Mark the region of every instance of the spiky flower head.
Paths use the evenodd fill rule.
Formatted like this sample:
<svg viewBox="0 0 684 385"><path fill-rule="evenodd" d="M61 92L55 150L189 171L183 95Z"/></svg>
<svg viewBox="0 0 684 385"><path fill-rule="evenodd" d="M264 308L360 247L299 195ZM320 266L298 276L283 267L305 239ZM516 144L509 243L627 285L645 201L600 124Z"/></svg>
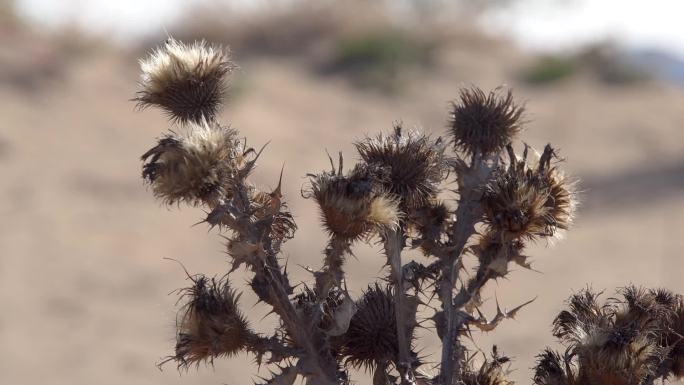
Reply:
<svg viewBox="0 0 684 385"><path fill-rule="evenodd" d="M230 196L234 179L245 161L244 143L238 139L236 131L213 123L191 123L182 134L173 133L165 136L159 140L157 145L141 156L144 162L142 176L152 187L155 196L168 204L186 202L195 205L204 203L214 208L224 197Z"/></svg>
<svg viewBox="0 0 684 385"><path fill-rule="evenodd" d="M407 131L403 130L401 124L396 124L392 133L388 134L382 134L374 138L367 138L354 144L361 158L371 169L376 171L375 178L384 186L385 190L400 198L402 209L407 213L424 206L434 200L439 191L439 185L447 175L447 159L445 155L445 146L440 137L435 140L415 130Z"/></svg>
<svg viewBox="0 0 684 385"><path fill-rule="evenodd" d="M315 199L320 209L323 224L330 235L339 239L352 241L369 236L379 230L397 227L400 217L400 212L397 199L387 193L374 182L373 172L364 165L358 165L345 176L341 169L310 176L310 188L304 195Z"/></svg>
<svg viewBox="0 0 684 385"><path fill-rule="evenodd" d="M142 73L141 82L141 89L135 99L140 107L157 106L164 110L172 120L184 123L191 121L213 120L222 103L226 85L226 76L234 68L228 50L217 46L208 45L204 40L187 45L170 37L163 46L158 48L147 58L140 61Z"/></svg>
<svg viewBox="0 0 684 385"><path fill-rule="evenodd" d="M246 348L250 338L254 335L250 330L247 322L241 313L238 306L239 295L230 286L228 280L218 280L200 275L191 278L194 286L180 290L181 298L187 298L187 302L181 310L177 324L177 341L174 355L168 358L178 362L179 367L187 367L198 364L202 361L212 363L214 358L233 355Z"/></svg>
<svg viewBox="0 0 684 385"><path fill-rule="evenodd" d="M518 239L528 239L558 235L560 230L566 230L571 224L576 205L576 195L573 188L573 183L551 164L554 153L553 147L547 145L537 166L527 165L527 147L522 160L518 160L509 144L510 165L496 171L492 180L485 186L482 198L485 222L493 232L507 240Z"/></svg>
<svg viewBox="0 0 684 385"><path fill-rule="evenodd" d="M511 90L504 94L498 89L486 93L481 89L474 87L461 89L458 103L453 101L449 125L449 129L455 149L469 155L479 154L488 155L496 154L503 150L505 146L511 142L521 129L521 118L525 109L514 102Z"/></svg>
<svg viewBox="0 0 684 385"><path fill-rule="evenodd" d="M351 319L348 330L338 341L339 353L345 360L345 364L357 368L363 367L369 369L397 362L399 353L395 305L391 288L387 287L383 288L377 284L369 286L362 298L357 301L357 310ZM409 341L412 341L415 327L415 323L409 325L405 332ZM413 307L409 311L415 312L416 303L408 307ZM408 317L409 320L416 319Z"/></svg>

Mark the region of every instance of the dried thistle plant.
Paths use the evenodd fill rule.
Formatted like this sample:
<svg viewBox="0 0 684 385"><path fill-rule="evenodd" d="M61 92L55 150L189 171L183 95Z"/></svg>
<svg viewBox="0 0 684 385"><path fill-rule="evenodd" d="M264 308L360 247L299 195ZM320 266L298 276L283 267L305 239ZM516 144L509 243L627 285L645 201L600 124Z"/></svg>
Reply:
<svg viewBox="0 0 684 385"><path fill-rule="evenodd" d="M554 148L548 145L536 159L527 145L519 155L512 145L522 128L523 109L515 102L511 92L464 89L453 105L445 140L395 125L392 131L356 141L359 163L344 171L342 154L330 171L312 172L301 194L319 206L321 225L329 235L320 270L310 270L313 279L295 292L280 258L282 244L293 237L297 228L279 183L274 191L262 191L248 181L261 152L249 147L238 131L221 125L215 118L232 65L225 50L202 42L188 45L171 39L142 62L143 78L137 100L141 106L159 106L180 127L162 136L156 145L143 155L143 177L157 198L168 205L184 203L205 208L207 225L220 231L227 240L226 250L233 268L220 279L189 275L192 285L180 291L176 351L167 358L182 368L243 352L254 354L257 363L273 368L266 384L291 385L298 377L313 385L351 384L350 368L365 369L374 385L511 385L507 377L510 360L494 348L492 356L479 363L462 339L477 330L491 331L532 301L504 310L497 303L495 315L485 316L481 291L489 282L509 276L511 263L531 269L525 249L531 241L556 238L571 227L577 200L573 181L560 171ZM684 375L684 308L681 297L669 292L629 288L622 291L622 299L599 304L595 293L588 291L576 294L554 323L554 335L569 347L563 354L547 350L540 355L534 382L541 385L599 384L632 385L650 384L657 379ZM380 241L388 269L383 283L371 283L361 297L354 300L346 289L344 263L358 242ZM238 302L240 290L228 283L229 273L244 265L251 273L248 286L281 322L270 336L253 331ZM417 326L433 329L443 345L435 374L424 371L430 359L418 355ZM402 260L405 250L420 249L432 262L428 264ZM475 273L465 271L465 258L474 258ZM445 187L455 184L454 197ZM430 315L419 317L419 313L437 309Z"/></svg>

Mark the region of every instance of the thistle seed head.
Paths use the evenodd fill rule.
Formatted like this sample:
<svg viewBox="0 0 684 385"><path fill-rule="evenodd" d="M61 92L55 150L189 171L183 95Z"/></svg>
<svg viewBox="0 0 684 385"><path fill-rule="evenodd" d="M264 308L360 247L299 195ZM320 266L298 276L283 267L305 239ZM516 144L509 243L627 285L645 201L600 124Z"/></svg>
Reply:
<svg viewBox="0 0 684 385"><path fill-rule="evenodd" d="M389 287L382 288L377 284L369 287L357 304L357 310L352 318L347 331L338 341L339 353L345 359L345 364L355 368L373 369L380 364L397 363L399 352L397 337L397 331L395 307L392 291ZM412 341L415 325L411 324L406 332L408 338Z"/></svg>
<svg viewBox="0 0 684 385"><path fill-rule="evenodd" d="M367 138L355 144L361 158L375 173L375 178L387 191L400 199L402 209L407 213L424 206L434 200L439 191L439 185L447 175L448 171L444 144L440 138L433 140L429 137L416 131L403 132L402 126L397 124L392 134L380 135L375 138Z"/></svg>
<svg viewBox="0 0 684 385"><path fill-rule="evenodd" d="M170 38L162 47L158 48L147 58L140 61L142 73L141 84L142 88L135 99L140 107L157 106L166 112L172 120L183 123L214 119L223 101L223 96L226 86L226 75L233 70L234 66L230 59L228 50L215 46L209 45L204 40L188 45Z"/></svg>
<svg viewBox="0 0 684 385"><path fill-rule="evenodd" d="M479 88L461 89L459 102L452 102L452 106L449 129L455 149L469 155L481 154L486 155L495 155L505 148L521 130L521 119L524 109L515 103L510 90L503 96L499 88L486 94Z"/></svg>
<svg viewBox="0 0 684 385"><path fill-rule="evenodd" d="M537 237L549 237L560 234L559 230L569 229L575 211L576 201L572 183L550 164L554 150L548 145L537 166L529 166L526 161L526 150L523 159L519 161L513 152L512 148L508 146L511 160L509 166L496 171L492 180L485 186L482 198L485 221L492 231L502 236L505 240L520 239L533 239Z"/></svg>
<svg viewBox="0 0 684 385"><path fill-rule="evenodd" d="M320 209L323 224L330 235L339 239L352 241L367 237L379 230L396 227L399 223L400 213L397 199L383 191L374 181L373 173L365 165L358 165L347 175L342 175L341 171L324 172L317 175L310 175L310 189L305 192L305 196L314 198Z"/></svg>
<svg viewBox="0 0 684 385"><path fill-rule="evenodd" d="M233 355L246 348L247 343L253 335L246 320L241 313L238 306L239 295L230 286L228 280L218 280L200 275L191 278L194 286L180 290L180 298L188 300L181 310L177 326L177 341L174 355L168 360L177 360L179 367L187 368L193 364L197 365L203 361L212 363L214 358Z"/></svg>
<svg viewBox="0 0 684 385"><path fill-rule="evenodd" d="M238 171L244 162L244 144L237 137L236 131L213 123L191 123L184 134L180 135L174 133L161 138L156 146L145 153L141 158L144 162L142 176L152 187L155 196L168 204L184 202L195 205L204 203L214 208L224 198L230 196L233 184Z"/></svg>

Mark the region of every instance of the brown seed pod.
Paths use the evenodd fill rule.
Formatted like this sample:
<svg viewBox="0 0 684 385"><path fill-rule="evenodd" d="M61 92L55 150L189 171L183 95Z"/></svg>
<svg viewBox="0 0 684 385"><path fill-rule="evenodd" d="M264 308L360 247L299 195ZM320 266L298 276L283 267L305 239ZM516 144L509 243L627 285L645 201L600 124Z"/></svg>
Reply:
<svg viewBox="0 0 684 385"><path fill-rule="evenodd" d="M505 240L520 239L532 239L536 237L550 237L559 234L559 230L565 230L570 226L574 213L576 202L573 186L556 168L550 166L550 160L553 154L553 148L547 146L537 167L530 167L526 162L527 149L522 160L518 160L509 145L510 165L495 172L494 177L485 187L482 198L485 222L491 230L503 236Z"/></svg>
<svg viewBox="0 0 684 385"><path fill-rule="evenodd" d="M576 366L574 362L572 353L568 351L563 355L548 348L538 355L533 379L533 383L537 385L582 385L577 381Z"/></svg>
<svg viewBox="0 0 684 385"><path fill-rule="evenodd" d="M249 341L254 335L250 330L247 322L241 313L238 306L239 295L230 286L227 280L217 280L200 275L191 278L194 286L180 290L181 299L187 298L187 302L180 311L177 326L177 341L174 356L169 357L167 361L174 360L178 362L178 366L184 368L204 362L212 363L214 358L233 355L246 348Z"/></svg>
<svg viewBox="0 0 684 385"><path fill-rule="evenodd" d="M488 155L496 154L503 150L505 146L511 142L521 129L521 119L524 108L515 104L510 90L503 96L499 88L486 94L479 88L461 89L460 100L452 103L449 129L455 149L469 155L479 154Z"/></svg>
<svg viewBox="0 0 684 385"><path fill-rule="evenodd" d="M444 179L448 172L447 161L444 144L440 138L433 140L429 137L416 131L403 132L401 124L397 124L391 134L368 138L354 144L363 161L376 173L375 177L389 193L399 197L402 208L406 214L432 202L439 192L439 185Z"/></svg>
<svg viewBox="0 0 684 385"><path fill-rule="evenodd" d="M494 346L492 356L490 360L486 360L480 365L479 369L473 368L472 359L468 362L468 367L465 371L462 377L462 381L464 385L514 385L514 383L506 378L509 373L506 367L510 360L508 357L499 355L496 346Z"/></svg>
<svg viewBox="0 0 684 385"><path fill-rule="evenodd" d="M684 304L682 296L665 289L645 289L633 286L628 286L619 292L624 297L625 311L616 314L617 321L624 324L635 323L649 323L658 336L659 345L667 352L667 359L661 364L657 374L661 376L673 375L675 377L680 378L684 376Z"/></svg>
<svg viewBox="0 0 684 385"><path fill-rule="evenodd" d="M143 178L151 184L155 196L168 204L186 202L193 205L205 204L214 208L222 199L230 196L234 179L244 160L244 143L237 138L235 130L224 128L212 123L195 124L191 123L183 135L174 134L168 135L159 140L158 144L143 155Z"/></svg>
<svg viewBox="0 0 684 385"><path fill-rule="evenodd" d="M378 284L374 286L369 286L361 299L357 301L357 310L352 318L347 331L337 342L340 355L345 359L345 364L355 368L374 369L378 364L394 363L398 360L399 349L397 339L397 331L395 307L392 291L389 287L381 288ZM411 323L406 331L408 338L412 340L415 327L415 323Z"/></svg>
<svg viewBox="0 0 684 385"><path fill-rule="evenodd" d="M141 89L137 95L136 99L139 107L158 106L166 112L172 120L183 123L192 122L200 122L204 120L213 120L222 103L226 85L226 76L235 67L230 60L228 51L220 47L210 45L203 41L188 45L170 38L163 46L157 49L145 60L141 60L140 64L142 71Z"/></svg>
<svg viewBox="0 0 684 385"><path fill-rule="evenodd" d="M601 305L597 302L598 294L588 289L574 295L569 300L570 309L560 313L554 322L554 335L568 346L568 352L564 358L548 351L543 353L537 367L537 374L534 381L538 384L596 384L623 385L642 384L645 380L668 376L670 374L661 370L663 363L667 362L669 348L662 345L665 329L656 315L661 314L660 305L655 303L653 293L632 288L623 291L624 300L610 299Z"/></svg>
<svg viewBox="0 0 684 385"><path fill-rule="evenodd" d="M280 193L280 187L273 192L267 193L255 190L251 190L252 198L250 200L255 219L261 221L269 225L271 238L279 243L292 238L297 228L295 221Z"/></svg>
<svg viewBox="0 0 684 385"><path fill-rule="evenodd" d="M400 217L397 199L383 191L376 185L371 171L363 165L358 165L347 175L342 175L341 171L324 172L317 175L310 175L311 181L310 189L303 194L307 198L312 197L318 203L323 223L330 235L340 239L354 241L368 236L381 229L397 227Z"/></svg>
<svg viewBox="0 0 684 385"><path fill-rule="evenodd" d="M450 223L451 218L451 214L447 206L442 202L433 202L428 205L414 211L409 219L410 226L418 232L419 238L414 240L413 247L419 246L426 255L429 255L436 242L441 241L447 227Z"/></svg>

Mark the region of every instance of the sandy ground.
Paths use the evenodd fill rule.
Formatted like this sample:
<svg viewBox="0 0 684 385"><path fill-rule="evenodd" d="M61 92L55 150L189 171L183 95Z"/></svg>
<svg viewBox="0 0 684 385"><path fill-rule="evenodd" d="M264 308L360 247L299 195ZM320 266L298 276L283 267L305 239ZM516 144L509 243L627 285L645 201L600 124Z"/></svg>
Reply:
<svg viewBox="0 0 684 385"><path fill-rule="evenodd" d="M140 156L169 125L156 111L136 112L130 100L136 88L137 72L134 57L106 50L83 54L65 64L58 74L28 85L0 78L0 293L0 384L128 384L249 384L257 373L247 355L179 375L172 364L159 371L154 364L173 350L175 299L169 292L186 284L181 268L163 257L177 258L192 272L221 273L228 267L219 236L201 226L191 227L203 214L199 209L168 209L155 202L140 180ZM475 335L477 345L487 352L493 342L515 359L513 377L519 384L529 384L535 354L553 342L549 324L571 292L587 285L609 292L628 283L666 287L684 293L681 225L684 221L684 93L664 86L606 87L587 79L534 90L514 83L516 66L526 59L511 48L463 46L444 54L439 65L424 74L415 74L403 95L392 97L357 90L342 79L315 75L292 59L255 60L242 64L245 88L223 115L256 146L271 141L254 177L259 186L274 187L280 167L285 163L285 191L300 228L298 237L286 245L294 282L309 278L298 265L318 266L324 242L313 203L299 197L305 173L328 167L324 149L344 152L352 164L351 141L390 127L395 119L440 135L445 128L447 101L455 97L459 86L473 84L487 88L511 83L530 111L525 141L540 148L549 140L560 147L569 171L582 179L583 207L574 229L552 249L541 243L531 250L537 272L516 271L509 280L487 288L491 312L495 296L509 308L536 296L537 300L517 317L489 335ZM349 262L350 286L356 294L381 272L382 261L373 245L357 247L358 259ZM267 311L246 291L241 303L256 327L267 331L273 320L259 321ZM26 60L5 44L1 51L21 65L1 69L21 72L29 63L41 68L50 57L31 52ZM237 271L231 278L238 285L244 284L246 274ZM435 350L428 334L422 342L427 354Z"/></svg>

